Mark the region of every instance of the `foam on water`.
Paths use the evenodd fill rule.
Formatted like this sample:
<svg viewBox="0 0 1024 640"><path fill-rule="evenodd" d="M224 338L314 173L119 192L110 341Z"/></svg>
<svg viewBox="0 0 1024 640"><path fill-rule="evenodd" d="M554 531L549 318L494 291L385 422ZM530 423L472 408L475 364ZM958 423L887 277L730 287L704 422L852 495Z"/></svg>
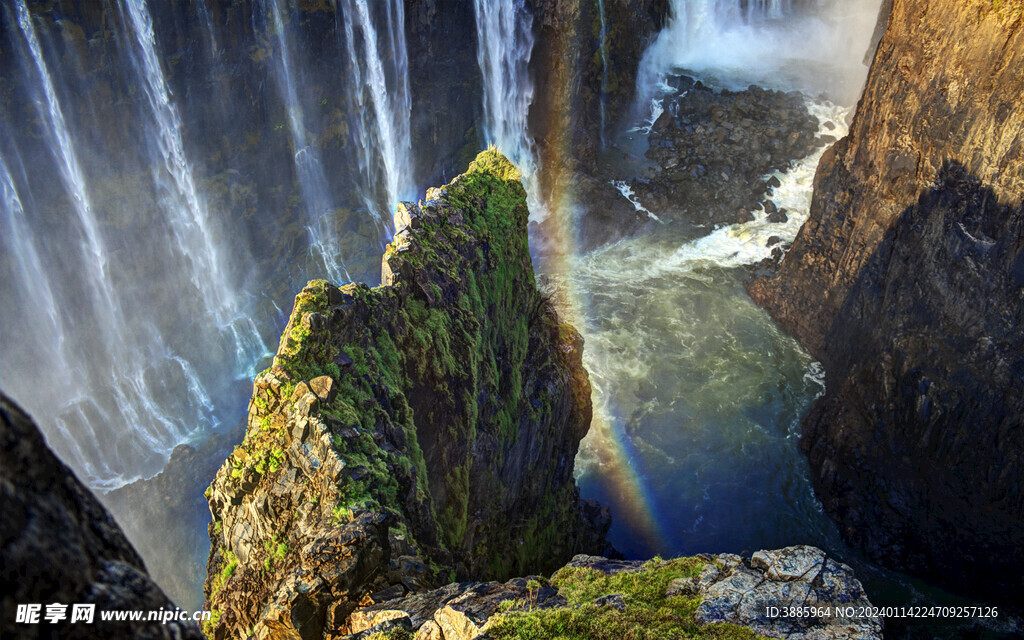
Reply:
<svg viewBox="0 0 1024 640"><path fill-rule="evenodd" d="M831 543L834 532L810 491L804 463L791 439L798 433L800 417L823 390L824 370L750 300L741 284L747 272L740 268L771 256L766 240L774 235L790 243L808 216L814 174L824 145L776 176L780 182L771 199L788 211L788 223L769 223L763 210L751 222L721 227L698 238L685 226L665 226L656 234L630 238L600 248L574 261L565 285L582 304L583 317L579 324L586 343L584 357L594 388L595 427L582 444L577 463L578 478L586 496L609 501L617 513L626 508L626 521L613 524L612 541L629 555L743 550L749 545L800 539ZM807 100L808 109L819 119L821 135L844 136L848 110L830 103ZM626 492L617 487L621 480L608 474L615 455L627 456L631 489ZM612 181L623 196L637 205L625 181ZM647 524L637 527L638 514L645 516Z"/></svg>
<svg viewBox="0 0 1024 640"><path fill-rule="evenodd" d="M611 180L610 184L616 188L623 197L633 205L636 210L644 213L650 218L657 221L661 221L659 217L642 205L636 198L633 190L629 183L623 180Z"/></svg>

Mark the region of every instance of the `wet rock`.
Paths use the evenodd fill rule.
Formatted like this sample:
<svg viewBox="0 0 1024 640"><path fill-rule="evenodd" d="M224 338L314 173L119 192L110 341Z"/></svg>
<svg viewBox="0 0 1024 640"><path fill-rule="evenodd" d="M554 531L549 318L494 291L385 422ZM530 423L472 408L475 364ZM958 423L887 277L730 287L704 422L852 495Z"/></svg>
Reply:
<svg viewBox="0 0 1024 640"><path fill-rule="evenodd" d="M736 210L756 208L759 201L781 183L776 176L761 180L768 173L787 169L791 161L805 156L816 146L823 144L815 139L819 123L807 110L800 95L767 91L753 86L743 91L714 91L696 82L691 88L666 100L665 110L652 128L646 156L659 167L648 181L633 180L631 186L643 206L668 220L683 218L696 223L733 224Z"/></svg>
<svg viewBox="0 0 1024 640"><path fill-rule="evenodd" d="M783 208L784 209L779 209L774 212L769 214L768 219L769 223L784 223L788 222L787 210Z"/></svg>
<svg viewBox="0 0 1024 640"><path fill-rule="evenodd" d="M778 236L774 235L770 236L766 242L766 246L769 247L773 246L782 242L782 238Z"/></svg>

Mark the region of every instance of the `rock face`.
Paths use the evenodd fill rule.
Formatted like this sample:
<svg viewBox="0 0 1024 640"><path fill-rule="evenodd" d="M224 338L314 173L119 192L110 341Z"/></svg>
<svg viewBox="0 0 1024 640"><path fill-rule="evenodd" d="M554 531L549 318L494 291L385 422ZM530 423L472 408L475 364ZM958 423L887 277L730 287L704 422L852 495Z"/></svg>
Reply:
<svg viewBox="0 0 1024 640"><path fill-rule="evenodd" d="M199 629L192 622L110 622L102 620L102 612L114 611L176 609L174 605L150 579L141 559L110 515L73 473L50 451L36 425L10 399L0 394L0 527L0 581L5 586L0 601L0 618L6 639L56 637L75 639L110 637L202 639ZM18 604L43 604L36 623L16 623ZM73 604L93 605L93 622L70 622ZM64 603L66 618L54 624L44 619L47 603Z"/></svg>
<svg viewBox="0 0 1024 640"><path fill-rule="evenodd" d="M609 0L603 3L605 28L604 53L602 57L602 16L597 2L533 0L526 3L534 18L534 29L538 37L530 60L535 82L535 100L530 113L530 127L533 138L538 141L543 166L547 168L569 162L592 168L603 138L612 136L631 106L640 58L650 41L664 25L669 12L669 2L665 0ZM602 131L602 105L605 112Z"/></svg>
<svg viewBox="0 0 1024 640"><path fill-rule="evenodd" d="M481 144L481 133L477 125L481 110L482 80L476 53L474 3L449 0L404 0L405 24L409 61L412 147L415 151L417 184L434 184L441 180L442 175L455 175L473 159Z"/></svg>
<svg viewBox="0 0 1024 640"><path fill-rule="evenodd" d="M691 637L769 637L796 640L881 639L881 619L859 615L857 610L872 606L851 569L813 547L800 546L757 552L747 560L731 554L698 556L667 561L617 561L580 554L548 580L535 576L504 582L451 584L429 592L363 607L352 614L352 640L399 627L418 640L459 640L515 638L517 629L530 629L532 637L556 637L570 630L574 637L588 637L587 628L601 629L608 638L614 624L625 624L631 633L644 627L652 636ZM655 621L644 618L647 609L657 610L661 617Z"/></svg>
<svg viewBox="0 0 1024 640"><path fill-rule="evenodd" d="M444 188L428 190L425 204L401 203L395 216L396 233L383 258L382 287L311 282L299 295L272 367L256 377L245 439L221 468L207 494L213 518L206 592L210 609L222 612L211 630L215 638L236 637L251 631L258 637L330 637L348 630L348 615L369 592L404 595L456 577L507 578L530 569L552 570L577 551L601 549L608 522L591 523L585 516L572 475L575 454L591 420L590 384L581 363L583 340L536 290L527 242L525 194L515 168L495 150L481 153L466 172Z"/></svg>
<svg viewBox="0 0 1024 640"><path fill-rule="evenodd" d="M528 122L531 137L536 143L541 169L538 178L543 199L549 203L578 200L586 213L573 223L559 215L547 217L537 237L575 237L587 247L594 247L636 227L645 220L607 182L608 178L597 178L598 154L604 141L609 141L623 124L632 104L639 62L644 50L666 21L670 3L665 0L609 0L603 3L605 29L604 52L602 56L601 3L592 2L535 0L526 4L532 11L536 41L530 64L535 86ZM557 247L537 246L538 254L557 253Z"/></svg>
<svg viewBox="0 0 1024 640"><path fill-rule="evenodd" d="M979 593L1012 599L1024 591L1024 493L1024 333L1024 207L1024 153L1020 125L1024 120L1024 26L1019 3L906 0L893 3L850 133L825 154L818 170L810 216L776 278L754 282L750 293L825 364L829 387L805 421L802 442L810 457L818 493L848 539L868 550L876 558Z"/></svg>

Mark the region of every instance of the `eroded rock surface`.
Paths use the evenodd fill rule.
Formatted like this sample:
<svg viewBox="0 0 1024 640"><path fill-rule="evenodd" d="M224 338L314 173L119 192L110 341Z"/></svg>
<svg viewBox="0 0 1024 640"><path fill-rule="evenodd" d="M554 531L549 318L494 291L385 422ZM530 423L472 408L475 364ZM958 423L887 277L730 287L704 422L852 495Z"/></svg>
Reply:
<svg viewBox="0 0 1024 640"><path fill-rule="evenodd" d="M693 638L728 633L728 627L714 628L706 625L732 625L749 629L760 636L796 640L877 640L881 638L881 619L862 615L864 608L872 606L851 569L811 546L795 546L777 550L762 550L747 559L728 554L699 556L671 561L616 561L601 557L578 555L549 581L537 576L501 582L452 584L424 594L385 602L360 609L353 616L353 640L392 628L398 619L416 640L463 640L507 638L518 622L543 637L544 617L577 608L584 616L623 615L625 620L644 620L636 611L643 583L654 585L665 580L665 574L684 564L693 575L672 579L665 588L662 601L648 606L664 606L684 599L697 604L691 619L679 619L674 631L681 632L687 624ZM580 601L579 586L599 581L601 576L623 576L627 579L611 585L625 586L625 593L602 593L599 587L588 602ZM574 625L573 634L582 630Z"/></svg>

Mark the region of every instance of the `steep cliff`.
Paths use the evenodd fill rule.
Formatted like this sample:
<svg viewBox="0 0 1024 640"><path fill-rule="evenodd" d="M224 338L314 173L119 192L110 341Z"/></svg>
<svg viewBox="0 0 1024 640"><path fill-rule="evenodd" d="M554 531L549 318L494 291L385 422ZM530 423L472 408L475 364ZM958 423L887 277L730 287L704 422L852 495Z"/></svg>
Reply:
<svg viewBox="0 0 1024 640"><path fill-rule="evenodd" d="M848 539L866 548L875 558L981 592L1012 598L1024 591L1024 496L1021 491L1024 474L1024 216L1024 140L1020 123L1024 122L1024 21L1021 2L894 0L849 135L826 153L817 172L811 214L775 279L754 282L750 293L825 364L828 390L805 420L802 445L810 455L817 491Z"/></svg>
<svg viewBox="0 0 1024 640"><path fill-rule="evenodd" d="M60 637L74 640L99 637L170 638L202 640L197 626L191 621L158 621L112 622L104 619L104 614L123 611L175 611L175 607L148 575L142 561L109 513L47 446L33 420L5 396L0 393L0 514L0 581L4 586L0 602L0 624L4 638L17 639ZM18 620L18 606L36 604L36 620ZM92 606L91 620L72 620L74 605ZM52 602L64 605L62 618L46 619Z"/></svg>
<svg viewBox="0 0 1024 640"><path fill-rule="evenodd" d="M534 16L534 29L537 35L530 68L534 82L534 100L529 113L529 130L536 144L542 170L539 176L542 197L556 213L546 219L540 237L573 237L584 246L592 247L636 229L641 218L598 171L598 155L604 145L624 123L633 101L639 62L645 49L666 21L669 11L669 0L585 2L555 2L536 0L528 4ZM571 201L581 205L580 215L570 214L563 205ZM543 255L550 248L542 246L534 248Z"/></svg>
<svg viewBox="0 0 1024 640"><path fill-rule="evenodd" d="M216 638L235 637L247 629L277 637L319 637L344 632L349 614L367 593L384 591L393 597L457 577L505 578L532 570L551 571L575 553L603 549L600 527L586 518L571 474L578 445L590 426L590 384L581 363L582 339L536 290L527 243L525 194L515 168L496 151L485 151L447 187L429 190L425 204L402 203L395 215L396 236L383 257L383 286L348 285L339 288L324 281L312 281L298 296L272 367L256 377L245 439L220 470L207 494L214 519L206 590L209 606L220 615L211 630Z"/></svg>
<svg viewBox="0 0 1024 640"><path fill-rule="evenodd" d="M669 0L585 2L557 2L534 0L528 4L534 17L537 42L531 58L531 67L535 80L535 100L530 113L531 132L540 145L545 168L555 160L578 163L592 167L604 137L612 135L629 109L633 99L639 61L649 42L663 26L669 11Z"/></svg>

